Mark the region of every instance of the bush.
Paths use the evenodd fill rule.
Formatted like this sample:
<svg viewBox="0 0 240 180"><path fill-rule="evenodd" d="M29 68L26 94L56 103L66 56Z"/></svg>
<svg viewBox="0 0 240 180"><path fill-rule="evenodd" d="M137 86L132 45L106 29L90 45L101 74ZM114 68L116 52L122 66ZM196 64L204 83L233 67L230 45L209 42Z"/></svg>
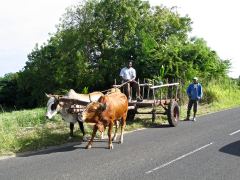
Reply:
<svg viewBox="0 0 240 180"><path fill-rule="evenodd" d="M201 102L204 103L210 104L211 103L220 101L219 100L219 98L218 93L211 88L206 88L203 93L204 93L204 94L203 98Z"/></svg>

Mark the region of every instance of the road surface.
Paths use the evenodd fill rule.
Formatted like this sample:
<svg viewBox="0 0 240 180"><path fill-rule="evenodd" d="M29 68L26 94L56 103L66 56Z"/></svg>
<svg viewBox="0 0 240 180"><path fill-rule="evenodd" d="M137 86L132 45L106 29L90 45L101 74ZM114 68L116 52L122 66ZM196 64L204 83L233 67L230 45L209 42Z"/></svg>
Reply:
<svg viewBox="0 0 240 180"><path fill-rule="evenodd" d="M187 121L180 122L178 126L174 128L173 127L163 126L141 130L125 134L123 144L114 143L114 150L107 150L107 141L101 142L94 142L92 149L88 150L84 149L86 143L72 145L54 149L7 159L0 160L0 180L42 180L90 180L94 179L99 180L104 179L115 180L119 179L130 180L134 179L138 180L142 179L171 180L240 180L240 108L233 109L198 117L197 122Z"/></svg>

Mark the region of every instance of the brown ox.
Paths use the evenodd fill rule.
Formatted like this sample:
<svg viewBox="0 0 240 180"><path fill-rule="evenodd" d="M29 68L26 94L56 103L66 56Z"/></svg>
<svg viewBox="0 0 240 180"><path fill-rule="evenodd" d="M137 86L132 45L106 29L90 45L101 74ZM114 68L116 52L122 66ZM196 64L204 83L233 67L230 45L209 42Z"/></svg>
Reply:
<svg viewBox="0 0 240 180"><path fill-rule="evenodd" d="M114 124L117 124L117 120L120 120L121 128L121 134L120 138L119 143L123 143L123 135L124 129L126 125L126 120L128 108L128 101L126 95L120 92L115 92L102 96L101 96L97 102L93 102L88 105L85 110L82 114L82 120L88 123L95 123L93 130L92 136L87 146L86 147L87 149L91 148L93 141L97 131L103 132L106 127L108 126L109 149L113 149L112 138L112 129ZM114 138L116 137L117 129L116 127Z"/></svg>

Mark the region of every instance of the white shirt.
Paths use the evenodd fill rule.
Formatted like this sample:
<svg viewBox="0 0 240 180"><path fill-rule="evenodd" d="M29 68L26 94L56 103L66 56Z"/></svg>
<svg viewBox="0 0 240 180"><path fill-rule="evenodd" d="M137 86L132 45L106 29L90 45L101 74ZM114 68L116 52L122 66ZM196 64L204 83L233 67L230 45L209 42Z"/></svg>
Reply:
<svg viewBox="0 0 240 180"><path fill-rule="evenodd" d="M136 78L136 72L134 68L130 67L131 68L123 67L125 68L121 69L120 76L125 80L131 80Z"/></svg>

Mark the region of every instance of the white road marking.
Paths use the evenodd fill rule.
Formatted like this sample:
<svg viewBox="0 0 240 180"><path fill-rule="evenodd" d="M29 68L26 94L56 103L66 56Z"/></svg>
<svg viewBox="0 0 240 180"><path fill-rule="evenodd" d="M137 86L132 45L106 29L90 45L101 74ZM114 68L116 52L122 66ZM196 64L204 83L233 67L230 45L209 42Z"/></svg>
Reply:
<svg viewBox="0 0 240 180"><path fill-rule="evenodd" d="M124 132L124 134L128 134L133 132L140 131L147 129L148 128L140 128L135 130L129 131Z"/></svg>
<svg viewBox="0 0 240 180"><path fill-rule="evenodd" d="M232 134L228 134L231 136L240 132L240 129L236 131L231 133Z"/></svg>
<svg viewBox="0 0 240 180"><path fill-rule="evenodd" d="M152 173L152 172L165 167L175 162L184 158L197 152L203 149L208 147L209 146L213 144L213 142L210 143L205 145L186 154L183 155L171 161L161 165L162 166L159 166L153 169L146 172L145 173L145 174L149 174Z"/></svg>

